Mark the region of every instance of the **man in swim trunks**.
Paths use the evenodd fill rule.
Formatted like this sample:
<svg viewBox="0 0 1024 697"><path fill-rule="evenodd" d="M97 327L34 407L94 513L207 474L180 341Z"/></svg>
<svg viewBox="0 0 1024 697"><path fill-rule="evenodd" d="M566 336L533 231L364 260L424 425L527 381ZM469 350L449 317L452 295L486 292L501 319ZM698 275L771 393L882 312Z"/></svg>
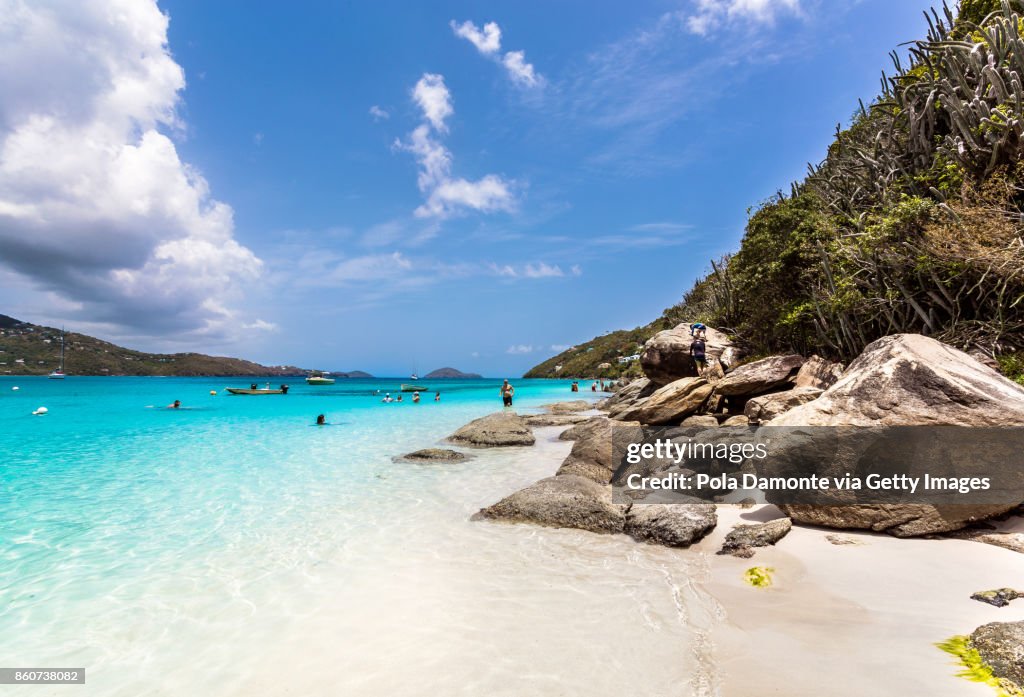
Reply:
<svg viewBox="0 0 1024 697"><path fill-rule="evenodd" d="M513 403L514 389L507 379L505 379L501 388L500 393L505 407L511 407Z"/></svg>

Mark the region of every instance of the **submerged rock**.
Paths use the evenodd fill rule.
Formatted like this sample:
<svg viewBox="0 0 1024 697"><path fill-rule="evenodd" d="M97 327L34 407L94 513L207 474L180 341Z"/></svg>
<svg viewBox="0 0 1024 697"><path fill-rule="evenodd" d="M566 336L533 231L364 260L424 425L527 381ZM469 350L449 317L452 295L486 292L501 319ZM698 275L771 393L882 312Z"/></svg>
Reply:
<svg viewBox="0 0 1024 697"><path fill-rule="evenodd" d="M1012 601L1019 598L1024 597L1024 592L1009 588L1002 588L993 590L976 592L970 596L972 599L992 605L996 607L1005 607Z"/></svg>
<svg viewBox="0 0 1024 697"><path fill-rule="evenodd" d="M601 533L614 533L623 532L626 506L612 503L610 487L604 486L584 477L568 474L543 479L505 498L475 515L474 519L489 519L536 524L551 527L574 528Z"/></svg>
<svg viewBox="0 0 1024 697"><path fill-rule="evenodd" d="M739 366L715 385L716 393L727 396L746 396L762 394L791 383L806 360L801 356L793 354L782 356L773 356Z"/></svg>
<svg viewBox="0 0 1024 697"><path fill-rule="evenodd" d="M1024 690L1024 622L1013 622L1009 623L992 623L981 626L969 636L970 646L975 649L996 678L1010 682L1018 692Z"/></svg>
<svg viewBox="0 0 1024 697"><path fill-rule="evenodd" d="M403 460L424 463L444 463L463 462L472 458L471 456L451 449L435 448L427 448L408 453L397 458Z"/></svg>
<svg viewBox="0 0 1024 697"><path fill-rule="evenodd" d="M701 539L711 531L717 523L716 505L707 503L677 503L673 504L633 504L626 513L624 531L637 540L674 547L687 547Z"/></svg>
<svg viewBox="0 0 1024 697"><path fill-rule="evenodd" d="M513 412L499 412L477 419L467 424L448 437L449 442L475 447L491 447L524 446L533 445L535 441L532 431L524 419Z"/></svg>
<svg viewBox="0 0 1024 697"><path fill-rule="evenodd" d="M718 554L728 554L742 558L748 558L754 555L754 548L773 545L789 533L792 528L792 521L787 517L758 524L737 525L727 535L723 545Z"/></svg>

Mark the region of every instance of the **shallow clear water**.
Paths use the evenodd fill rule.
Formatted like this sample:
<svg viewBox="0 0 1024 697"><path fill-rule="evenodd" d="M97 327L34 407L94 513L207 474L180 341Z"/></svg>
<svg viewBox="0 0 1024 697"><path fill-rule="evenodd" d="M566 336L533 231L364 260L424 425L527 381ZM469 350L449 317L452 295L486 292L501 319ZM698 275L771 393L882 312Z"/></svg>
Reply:
<svg viewBox="0 0 1024 697"><path fill-rule="evenodd" d="M553 471L570 446L542 428L535 448L478 452L470 463L425 466L392 462L393 456L433 444L470 419L500 409L497 380L423 382L442 391L442 402L382 404L376 390L397 392L399 381L339 380L335 386L311 387L295 380L286 396L228 396L224 386L248 386L247 378L69 378L62 382L36 378L0 378L0 655L6 667L87 667L86 687L18 687L25 694L151 695L366 694L573 694L586 687L590 694L615 694L637 686L639 670L647 694L705 694L707 677L694 670L696 608L715 612L705 601L684 602L702 572L700 558L684 560L615 536L468 521L473 511ZM515 381L519 411L573 397L567 381ZM44 417L30 414L41 405L50 411ZM321 412L331 425L312 425ZM185 409L165 409L176 398Z"/></svg>

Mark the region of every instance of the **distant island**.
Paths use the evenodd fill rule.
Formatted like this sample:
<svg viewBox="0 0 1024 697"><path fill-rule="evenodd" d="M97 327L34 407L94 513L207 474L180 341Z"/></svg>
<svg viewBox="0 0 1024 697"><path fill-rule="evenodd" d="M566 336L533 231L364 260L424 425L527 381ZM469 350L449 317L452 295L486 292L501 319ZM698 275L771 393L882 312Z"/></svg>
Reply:
<svg viewBox="0 0 1024 697"><path fill-rule="evenodd" d="M366 372L357 370L346 372L341 371L331 372L330 375L334 377L345 378L373 378L374 376Z"/></svg>
<svg viewBox="0 0 1024 697"><path fill-rule="evenodd" d="M424 376L425 379L472 379L481 378L481 375L474 373L466 373L450 367L444 367L432 371Z"/></svg>
<svg viewBox="0 0 1024 697"><path fill-rule="evenodd" d="M309 371L293 366L267 366L237 358L212 356L196 353L156 354L132 350L83 334L68 331L65 335L65 364L68 375L193 376L236 376L283 377L304 375ZM0 375L45 375L59 366L61 331L55 328L35 325L0 314ZM343 375L354 377L368 376L357 371Z"/></svg>

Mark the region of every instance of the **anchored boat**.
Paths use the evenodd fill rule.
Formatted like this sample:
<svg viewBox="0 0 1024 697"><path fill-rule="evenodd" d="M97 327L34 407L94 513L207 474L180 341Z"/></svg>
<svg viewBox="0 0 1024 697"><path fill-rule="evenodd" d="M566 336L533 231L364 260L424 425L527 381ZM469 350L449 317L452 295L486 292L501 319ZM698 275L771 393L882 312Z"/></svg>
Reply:
<svg viewBox="0 0 1024 697"><path fill-rule="evenodd" d="M310 385L331 385L335 383L335 379L328 377L329 373L321 371L312 371L306 379L306 383Z"/></svg>
<svg viewBox="0 0 1024 697"><path fill-rule="evenodd" d="M420 385L405 384L401 384L401 392L416 392L429 391L428 387Z"/></svg>
<svg viewBox="0 0 1024 697"><path fill-rule="evenodd" d="M229 393L235 395L260 395L287 394L288 390L288 385L282 385L276 389L270 388L269 382L265 388L258 388L255 383L248 388L226 388Z"/></svg>

